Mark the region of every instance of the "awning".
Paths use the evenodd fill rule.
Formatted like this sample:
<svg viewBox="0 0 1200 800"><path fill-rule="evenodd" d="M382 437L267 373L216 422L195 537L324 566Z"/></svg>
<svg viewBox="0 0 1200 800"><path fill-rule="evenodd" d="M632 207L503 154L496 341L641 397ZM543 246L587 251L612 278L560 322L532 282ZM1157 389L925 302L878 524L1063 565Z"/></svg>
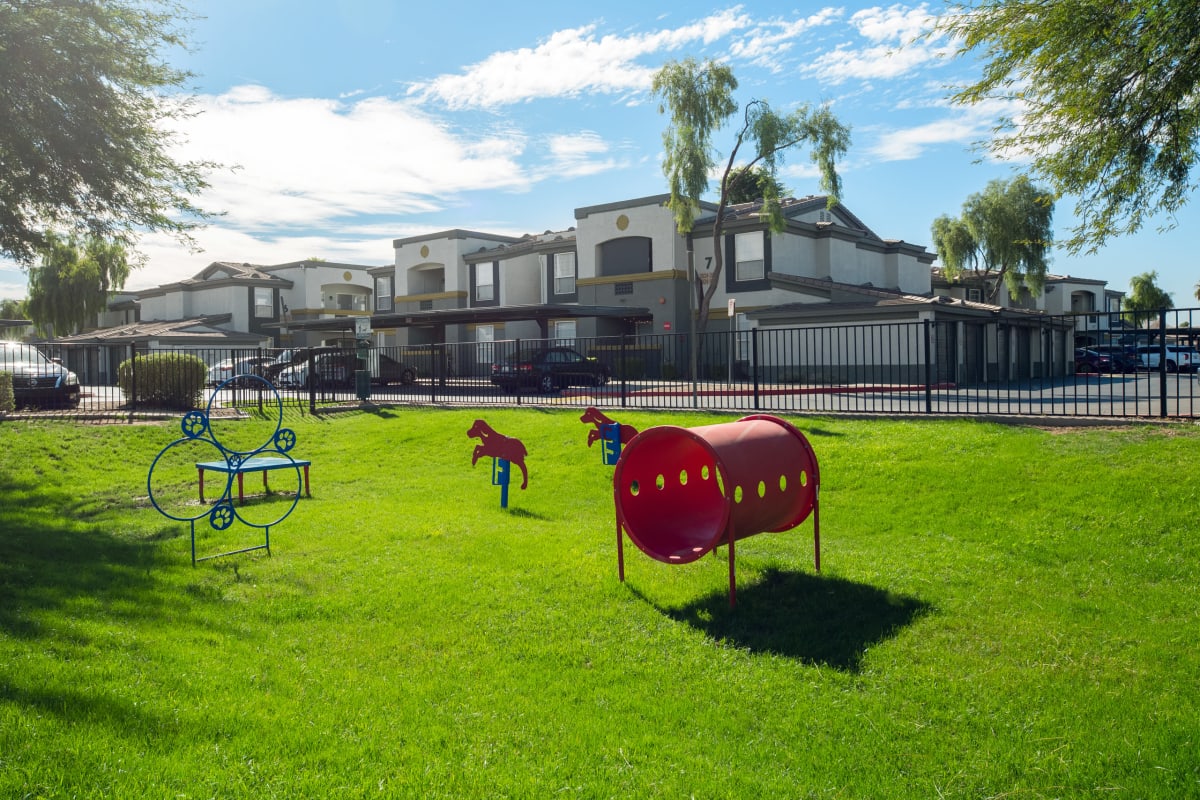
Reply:
<svg viewBox="0 0 1200 800"><path fill-rule="evenodd" d="M434 327L459 324L485 324L516 321L536 321L544 331L551 319L582 318L622 319L632 321L653 319L649 308L617 306L597 306L573 304L540 304L439 309L376 314L370 317L372 330L408 327ZM344 316L331 319L305 320L276 324L271 327L287 326L291 330L319 331L354 331L356 316Z"/></svg>

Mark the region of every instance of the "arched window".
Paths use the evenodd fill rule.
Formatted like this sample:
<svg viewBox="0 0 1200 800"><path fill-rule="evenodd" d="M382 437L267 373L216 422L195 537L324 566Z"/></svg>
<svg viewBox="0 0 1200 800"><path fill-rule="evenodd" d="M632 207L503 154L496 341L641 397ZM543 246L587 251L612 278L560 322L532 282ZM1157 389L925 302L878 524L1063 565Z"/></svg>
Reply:
<svg viewBox="0 0 1200 800"><path fill-rule="evenodd" d="M599 276L610 276L646 273L652 271L652 240L648 237L633 236L614 239L602 243L599 247L599 257L598 272Z"/></svg>

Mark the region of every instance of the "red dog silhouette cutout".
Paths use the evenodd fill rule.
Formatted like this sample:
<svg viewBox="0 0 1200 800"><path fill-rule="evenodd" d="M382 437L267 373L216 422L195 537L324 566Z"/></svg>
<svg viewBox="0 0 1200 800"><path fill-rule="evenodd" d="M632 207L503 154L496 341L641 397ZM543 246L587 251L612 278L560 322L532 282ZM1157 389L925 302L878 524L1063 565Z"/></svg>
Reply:
<svg viewBox="0 0 1200 800"><path fill-rule="evenodd" d="M589 448L602 437L601 429L603 425L609 425L616 424L615 421L594 407L588 407L580 418L580 422L589 423L595 426L594 430L588 432L587 444ZM622 445L626 444L639 432L633 426L620 424L620 440Z"/></svg>
<svg viewBox="0 0 1200 800"><path fill-rule="evenodd" d="M527 454L526 448L520 440L497 433L484 420L476 419L467 433L469 438L478 438L481 442L473 450L472 467L482 457L500 458L518 466L522 473L523 479L520 489L527 489L528 475L524 461Z"/></svg>

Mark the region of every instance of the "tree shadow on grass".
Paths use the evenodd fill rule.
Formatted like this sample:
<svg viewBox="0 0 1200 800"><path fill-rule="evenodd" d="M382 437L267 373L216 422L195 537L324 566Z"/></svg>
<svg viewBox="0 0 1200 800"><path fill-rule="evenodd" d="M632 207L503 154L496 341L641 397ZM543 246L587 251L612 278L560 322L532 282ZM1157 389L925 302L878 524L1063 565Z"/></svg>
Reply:
<svg viewBox="0 0 1200 800"><path fill-rule="evenodd" d="M727 592L719 591L680 607L658 609L668 616L697 628L712 639L755 652L772 653L845 671L856 672L868 647L892 637L930 610L931 606L918 598L896 594L875 587L838 578L772 569L766 571L756 583L737 587L737 606L731 609Z"/></svg>
<svg viewBox="0 0 1200 800"><path fill-rule="evenodd" d="M40 620L46 619L46 612L61 613L81 601L113 619L146 619L187 624L190 616L176 602L177 587L160 573L177 567L179 562L166 555L158 543L164 539L187 538L187 523L166 524L151 536L121 536L108 530L100 512L88 507L80 498L61 489L11 482L0 487L0 633L19 638L34 638L45 634Z"/></svg>
<svg viewBox="0 0 1200 800"><path fill-rule="evenodd" d="M110 632L126 626L129 631L148 626L178 631L184 639L199 631L232 635L235 624L210 615L207 610L221 599L190 590L206 588L210 583L197 578L190 582L173 581L165 574L180 567L180 559L165 556L158 542L187 535L186 523L167 524L149 536L123 535L112 530L87 499L56 487L9 481L0 486L0 638L9 637L9 648L24 648L40 654L57 653L60 660L83 660L96 647L110 647ZM38 713L53 713L68 721L104 725L114 731L160 729L169 722L107 692L90 688L82 669L77 686L69 686L61 674L49 682L27 669L14 668L0 664L0 704L8 702ZM127 498L128 505L137 506L136 498Z"/></svg>
<svg viewBox="0 0 1200 800"><path fill-rule="evenodd" d="M24 688L7 684L0 675L0 699L35 711L39 714L52 714L73 724L85 724L101 726L115 736L132 735L149 730L162 731L174 725L172 719L148 712L134 704L109 695L71 689L59 689L55 690Z"/></svg>

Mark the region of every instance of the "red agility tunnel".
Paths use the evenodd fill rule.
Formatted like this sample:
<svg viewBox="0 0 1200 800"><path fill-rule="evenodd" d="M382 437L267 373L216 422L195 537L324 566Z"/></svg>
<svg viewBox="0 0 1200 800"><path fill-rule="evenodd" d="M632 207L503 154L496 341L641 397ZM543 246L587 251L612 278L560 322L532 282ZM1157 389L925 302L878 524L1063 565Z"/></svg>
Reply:
<svg viewBox="0 0 1200 800"><path fill-rule="evenodd" d="M646 429L627 443L614 470L619 576L624 581L623 530L646 555L666 563L680 564L695 561L721 544L729 544L730 604L735 603L734 541L759 533L784 531L795 527L813 514L815 565L820 570L818 497L819 471L815 455L806 437L790 423L770 415L751 415L734 422L691 428L663 426Z"/></svg>

